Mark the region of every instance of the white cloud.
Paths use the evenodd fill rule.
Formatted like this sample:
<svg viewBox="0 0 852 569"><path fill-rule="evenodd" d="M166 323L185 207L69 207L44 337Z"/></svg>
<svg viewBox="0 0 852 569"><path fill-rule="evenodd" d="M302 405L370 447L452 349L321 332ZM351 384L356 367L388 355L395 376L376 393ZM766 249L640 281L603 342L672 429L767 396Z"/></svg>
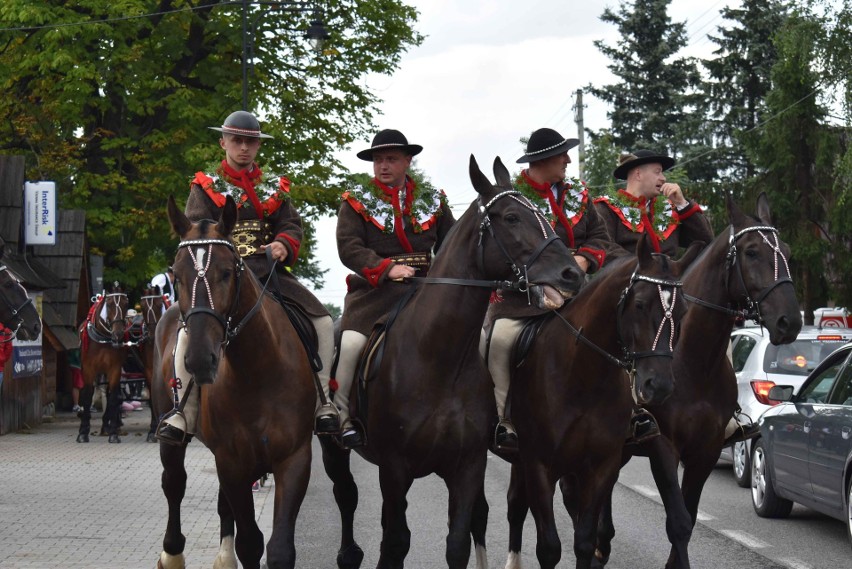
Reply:
<svg viewBox="0 0 852 569"><path fill-rule="evenodd" d="M598 20L607 4L617 8L618 2L544 0L417 0L413 2L421 14L418 30L427 37L422 45L403 56L399 70L391 77L369 77L368 84L383 101L377 127L399 129L413 142L425 147L416 163L438 187L444 188L452 204L466 204L453 209L460 214L475 196L468 177L469 156L473 153L486 174L495 156L500 156L511 171L517 171L515 159L524 153L519 138L542 126L552 127L568 138L577 136L573 107L576 90L588 84L603 85L613 82L606 60L592 43L599 38L611 45L618 43L615 28ZM718 0L710 6L691 0L673 0L669 11L674 21L687 21L688 34L694 35L685 54L700 55L712 46L704 37L722 22L719 12L724 5L738 5L738 0ZM322 267L330 269L324 289L315 291L320 300L342 306L345 293L344 277L350 272L338 261L334 218L320 221L318 255ZM585 96L584 127L596 130L607 126L605 104ZM354 172L371 172L371 164L356 159L355 152L369 146L369 139L339 153L340 160ZM576 161L576 149L570 156Z"/></svg>

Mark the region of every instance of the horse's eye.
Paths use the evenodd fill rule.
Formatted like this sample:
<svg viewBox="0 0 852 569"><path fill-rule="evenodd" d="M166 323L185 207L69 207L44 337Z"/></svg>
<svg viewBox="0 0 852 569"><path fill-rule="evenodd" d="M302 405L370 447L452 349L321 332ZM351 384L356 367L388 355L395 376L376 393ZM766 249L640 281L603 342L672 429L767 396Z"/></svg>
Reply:
<svg viewBox="0 0 852 569"><path fill-rule="evenodd" d="M637 299L634 304L635 308L640 311L645 309L645 304L644 300Z"/></svg>
<svg viewBox="0 0 852 569"><path fill-rule="evenodd" d="M751 259L754 259L758 257L758 252L753 249L749 249L745 251L746 256Z"/></svg>
<svg viewBox="0 0 852 569"><path fill-rule="evenodd" d="M517 224L520 222L520 218L517 214L511 213L505 216L505 221L510 224Z"/></svg>

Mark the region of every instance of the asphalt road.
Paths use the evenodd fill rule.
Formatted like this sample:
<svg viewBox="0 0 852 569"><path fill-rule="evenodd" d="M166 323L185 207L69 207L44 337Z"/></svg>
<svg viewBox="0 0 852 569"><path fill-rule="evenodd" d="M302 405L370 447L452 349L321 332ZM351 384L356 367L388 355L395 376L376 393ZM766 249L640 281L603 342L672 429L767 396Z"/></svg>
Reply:
<svg viewBox="0 0 852 569"><path fill-rule="evenodd" d="M161 492L158 446L144 441L148 412L135 412L126 419L128 434L119 445L109 445L103 437L93 437L91 444L76 444L76 420L68 414L31 432L0 436L0 567L4 569L134 569L154 567L160 551L165 522L166 501ZM690 548L692 568L789 568L852 567L852 556L844 524L798 506L788 520L762 520L752 512L749 491L736 486L729 468L719 467L708 481ZM635 459L624 468L615 491L614 512L617 532L609 568L662 568L669 553L663 511L645 459ZM189 483L182 511L183 530L187 538L187 568L211 568L218 546L218 519L215 512L216 478L211 454L196 442L188 450ZM296 540L299 568L333 568L339 537L339 519L328 479L322 469L319 447L315 445L312 480L299 517ZM442 568L447 517L447 494L441 480L433 476L415 482L409 495L408 521L413 534L406 568ZM356 537L365 552L364 568L376 566L381 538L380 513L381 502L377 468L353 456L354 475L360 486L360 504L356 519ZM487 536L489 568L504 568L508 535L505 498L510 466L490 455L486 487L490 510ZM559 567L573 567L572 527L557 492L556 509L563 554ZM254 494L258 523L268 538L271 525L273 487L271 483ZM534 522L530 516L525 525L523 567L536 567Z"/></svg>

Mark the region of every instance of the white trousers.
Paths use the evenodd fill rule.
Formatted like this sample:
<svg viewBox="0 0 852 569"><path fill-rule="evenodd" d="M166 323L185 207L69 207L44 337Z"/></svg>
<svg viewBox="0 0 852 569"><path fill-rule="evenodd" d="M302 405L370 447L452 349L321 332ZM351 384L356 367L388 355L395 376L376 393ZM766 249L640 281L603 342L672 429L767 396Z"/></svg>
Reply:
<svg viewBox="0 0 852 569"><path fill-rule="evenodd" d="M484 330L481 335L480 352L485 361L491 375L494 386L494 391L499 419L503 419L505 415L505 407L511 379L510 361L513 347L523 327L524 320L520 319L500 318L493 322L490 345L487 345L487 337Z"/></svg>
<svg viewBox="0 0 852 569"><path fill-rule="evenodd" d="M350 420L349 411L349 396L354 380L361 354L368 341L368 337L353 330L343 330L341 337L340 353L336 370L336 378L338 386L335 396L335 404L339 409L341 427L345 429Z"/></svg>
<svg viewBox="0 0 852 569"><path fill-rule="evenodd" d="M330 368L332 363L334 348L334 338L333 321L329 315L310 319L316 330L318 341L318 353L324 366L318 373L322 389L328 401L329 395ZM190 434L195 434L197 426L198 409L200 402L200 386L196 384L188 395L183 411L183 417L177 414L167 418L164 422ZM174 357L175 377L181 379L178 395L179 400L183 400L191 376L184 366L184 356L186 349L187 336L184 328L179 328ZM322 403L318 393L316 408Z"/></svg>

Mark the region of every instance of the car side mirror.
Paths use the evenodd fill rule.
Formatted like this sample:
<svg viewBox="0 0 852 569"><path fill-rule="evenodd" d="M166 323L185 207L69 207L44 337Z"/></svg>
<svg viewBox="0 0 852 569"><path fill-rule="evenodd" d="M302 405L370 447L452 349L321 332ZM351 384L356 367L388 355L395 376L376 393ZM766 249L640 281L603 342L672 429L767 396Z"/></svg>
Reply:
<svg viewBox="0 0 852 569"><path fill-rule="evenodd" d="M767 396L769 400L782 402L791 401L793 396L794 388L793 386L781 385L776 385L769 389Z"/></svg>

